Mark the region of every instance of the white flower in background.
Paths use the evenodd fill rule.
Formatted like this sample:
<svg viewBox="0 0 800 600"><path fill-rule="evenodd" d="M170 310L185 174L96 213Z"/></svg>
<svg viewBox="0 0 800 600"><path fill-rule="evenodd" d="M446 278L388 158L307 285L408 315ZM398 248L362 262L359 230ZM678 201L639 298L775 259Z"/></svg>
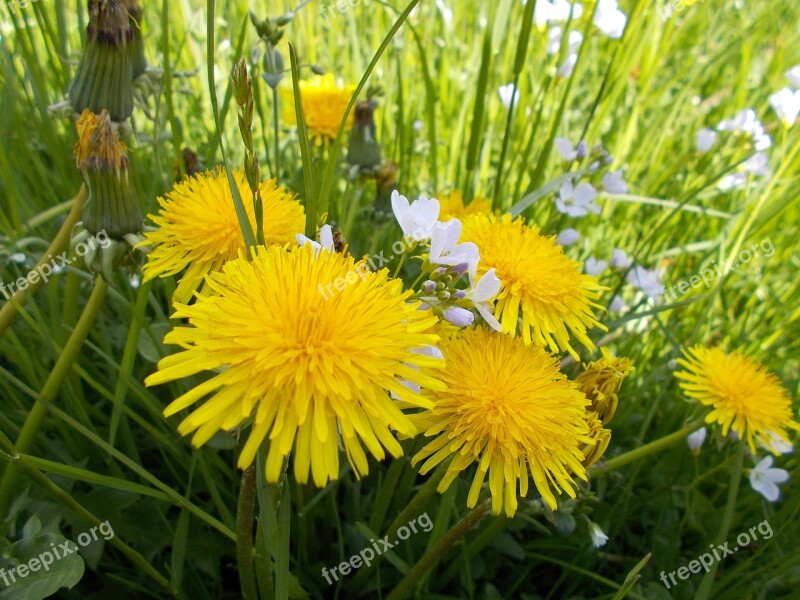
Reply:
<svg viewBox="0 0 800 600"><path fill-rule="evenodd" d="M696 146L698 151L704 154L710 150L716 143L718 135L714 130L707 128L703 128L696 133Z"/></svg>
<svg viewBox="0 0 800 600"><path fill-rule="evenodd" d="M739 166L739 171L727 175L720 180L718 187L721 191L726 191L740 188L745 186L750 176L764 177L770 174L768 163L768 156L763 152L757 152Z"/></svg>
<svg viewBox="0 0 800 600"><path fill-rule="evenodd" d="M594 258L595 257L590 257L586 259L584 265L585 271L588 275L597 276L603 272L607 269L608 265L607 261Z"/></svg>
<svg viewBox="0 0 800 600"><path fill-rule="evenodd" d="M395 190L392 194L391 201L393 212L405 236L418 242L429 239L438 220L440 209L439 201L434 198L429 199L423 195L417 200L410 204L407 198Z"/></svg>
<svg viewBox="0 0 800 600"><path fill-rule="evenodd" d="M559 52L561 45L563 33L562 27L554 26L548 31L548 42L546 50L549 55L555 55ZM577 31L570 31L568 38L568 51L570 54L575 53L580 46L583 40L583 36Z"/></svg>
<svg viewBox="0 0 800 600"><path fill-rule="evenodd" d="M791 127L796 121L800 112L800 90L794 91L787 87L772 95L769 99L770 104L773 108L778 116L787 127Z"/></svg>
<svg viewBox="0 0 800 600"><path fill-rule="evenodd" d="M766 435L760 436L758 440L759 445L768 451L779 454L788 454L793 452L794 448L792 444L778 436L775 432L767 432Z"/></svg>
<svg viewBox="0 0 800 600"><path fill-rule="evenodd" d="M790 84L796 88L800 88L800 65L796 65L786 72L785 75Z"/></svg>
<svg viewBox="0 0 800 600"><path fill-rule="evenodd" d="M621 37L624 31L627 20L625 13L619 10L617 0L598 0L598 4L595 12L594 23L606 36L613 39L617 39Z"/></svg>
<svg viewBox="0 0 800 600"><path fill-rule="evenodd" d="M588 151L588 147L585 141L580 141L576 148L567 138L555 138L555 145L559 153L565 161L570 162L577 159L581 159L585 157Z"/></svg>
<svg viewBox="0 0 800 600"><path fill-rule="evenodd" d="M623 178L623 174L622 170L617 170L619 171L606 173L603 177L601 182L605 191L610 194L626 194L628 191L628 187Z"/></svg>
<svg viewBox="0 0 800 600"><path fill-rule="evenodd" d="M620 249L614 248L612 255L611 264L612 268L623 270L627 270L632 264L632 260L626 252Z"/></svg>
<svg viewBox="0 0 800 600"><path fill-rule="evenodd" d="M746 134L752 137L756 151L761 151L765 150L771 146L771 138L766 134L762 123L757 118L754 109L744 109L738 113L733 119L724 119L717 125L717 130L722 131L729 131L742 134Z"/></svg>
<svg viewBox="0 0 800 600"><path fill-rule="evenodd" d="M687 444L689 448L693 454L698 455L704 443L707 436L707 431L706 427L702 427L690 434L687 438Z"/></svg>
<svg viewBox="0 0 800 600"><path fill-rule="evenodd" d="M603 531L600 526L591 521L589 526L591 539L593 544L594 548L599 548L603 546L608 542L609 538Z"/></svg>
<svg viewBox="0 0 800 600"><path fill-rule="evenodd" d="M579 2L571 6L569 0L537 0L534 12L534 21L538 28L542 29L549 23L565 21L569 18L570 7L573 11L573 20L578 18L582 15L583 7ZM527 3L523 0L523 4Z"/></svg>
<svg viewBox="0 0 800 600"><path fill-rule="evenodd" d="M14 253L9 256L9 260L17 264L21 264L25 262L27 259L26 255L23 253L18 252Z"/></svg>
<svg viewBox="0 0 800 600"><path fill-rule="evenodd" d="M436 0L436 6L442 15L444 21L448 24L452 23L453 17L453 11L447 6L443 0Z"/></svg>
<svg viewBox="0 0 800 600"><path fill-rule="evenodd" d="M649 270L641 266L637 266L627 274L627 282L644 293L648 297L659 303L663 291L663 287L657 274L654 270Z"/></svg>
<svg viewBox="0 0 800 600"><path fill-rule="evenodd" d="M581 238L580 234L573 228L567 228L558 234L556 241L556 243L562 246L568 246L578 242Z"/></svg>
<svg viewBox="0 0 800 600"><path fill-rule="evenodd" d="M480 314L489 325L497 331L502 331L502 327L493 314L489 302L495 298L499 292L501 287L501 281L496 275L495 268L489 269L476 283L477 273L477 262L469 264L469 272L470 288L467 292L465 297L471 301Z"/></svg>
<svg viewBox="0 0 800 600"><path fill-rule="evenodd" d="M778 500L780 494L780 490L776 484L786 482L789 478L789 474L786 470L777 468L772 468L773 460L773 456L765 456L751 471L749 477L750 483L752 488L763 496L770 502L774 502Z"/></svg>
<svg viewBox="0 0 800 600"><path fill-rule="evenodd" d="M572 217L581 217L586 215L590 212L600 214L601 208L592 202L597 194L596 190L588 183L581 183L577 186L573 186L572 181L567 181L562 186L559 193L559 197L556 201L557 210L563 214L567 214Z"/></svg>
<svg viewBox="0 0 800 600"><path fill-rule="evenodd" d="M317 256L322 249L328 250L330 252L334 252L334 240L331 226L326 224L321 227L320 232L320 242L311 239L302 234L297 234L296 239L299 245L303 246L310 243L315 250Z"/></svg>
<svg viewBox="0 0 800 600"><path fill-rule="evenodd" d="M514 96L515 87L513 83L508 83L510 84L500 86L498 89L498 93L500 97L501 102L506 109L510 108L513 94Z"/></svg>
<svg viewBox="0 0 800 600"><path fill-rule="evenodd" d="M431 243L428 261L433 264L453 266L461 264L471 265L479 261L479 251L477 245L471 242L459 243L462 230L462 223L457 219L452 219L443 223L439 222L435 223L431 236Z"/></svg>
<svg viewBox="0 0 800 600"><path fill-rule="evenodd" d="M577 63L578 56L577 53L571 53L560 67L557 72L558 77L562 78L566 78L571 76Z"/></svg>
<svg viewBox="0 0 800 600"><path fill-rule="evenodd" d="M615 313L622 313L630 308L620 295L615 295L612 300L609 306L609 311Z"/></svg>

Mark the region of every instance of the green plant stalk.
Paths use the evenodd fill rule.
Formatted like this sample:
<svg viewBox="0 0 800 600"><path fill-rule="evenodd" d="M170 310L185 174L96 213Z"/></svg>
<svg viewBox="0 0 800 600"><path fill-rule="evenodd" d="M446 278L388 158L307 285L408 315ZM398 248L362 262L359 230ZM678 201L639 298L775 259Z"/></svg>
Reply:
<svg viewBox="0 0 800 600"><path fill-rule="evenodd" d="M31 464L27 458L19 455L11 442L4 434L0 433L0 446L3 452L9 453L11 462L27 477L55 499L60 504L66 507L79 517L94 527L105 522L87 510L67 492L58 486ZM168 590L172 596L177 596L178 592L170 585L169 581L158 572L141 554L121 540L116 535L107 542L127 557L146 574L160 585Z"/></svg>
<svg viewBox="0 0 800 600"><path fill-rule="evenodd" d="M52 402L56 397L79 354L81 348L96 320L103 305L107 289L107 285L102 277L96 277L95 287L79 320L41 391L40 397L48 402ZM36 402L27 417L16 443L16 453L28 453L38 433L47 410L43 403ZM17 473L13 463L9 463L0 482L0 515L5 516L8 511Z"/></svg>
<svg viewBox="0 0 800 600"><path fill-rule="evenodd" d="M50 262L51 258L62 254L68 247L73 226L80 220L86 196L86 186L81 186L80 191L73 201L72 207L62 226L45 253L31 272L35 271L44 264ZM44 283L40 277L37 282L29 285L27 291L17 291L11 299L0 310L0 339L4 335L26 301L27 294L34 294Z"/></svg>
<svg viewBox="0 0 800 600"><path fill-rule="evenodd" d="M626 465L668 448L684 440L687 436L698 428L699 424L690 424L690 425L652 442L606 461L601 467L590 469L590 474L593 476L601 475L618 469Z"/></svg>
<svg viewBox="0 0 800 600"><path fill-rule="evenodd" d="M259 600L254 566L253 551L254 546L253 537L253 524L256 495L256 465L254 461L242 474L241 485L237 508L237 561L242 593L244 600Z"/></svg>
<svg viewBox="0 0 800 600"><path fill-rule="evenodd" d="M481 502L460 520L427 552L423 555L417 563L412 566L404 577L386 598L386 600L401 600L410 594L414 586L421 582L424 577L448 552L483 516L490 507L490 498Z"/></svg>
<svg viewBox="0 0 800 600"><path fill-rule="evenodd" d="M735 457L730 480L727 500L723 515L722 523L717 541L719 543L724 543L728 537L737 499L743 468L743 464L745 448L745 443L741 440L738 445L737 453ZM695 596L695 600L706 600L708 599L712 589L719 561L716 561L705 575Z"/></svg>

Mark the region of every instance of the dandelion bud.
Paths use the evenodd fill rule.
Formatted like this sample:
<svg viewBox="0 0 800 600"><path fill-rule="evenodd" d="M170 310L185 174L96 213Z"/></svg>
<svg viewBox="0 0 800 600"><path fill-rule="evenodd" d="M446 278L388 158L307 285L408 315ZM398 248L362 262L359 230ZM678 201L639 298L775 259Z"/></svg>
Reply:
<svg viewBox="0 0 800 600"><path fill-rule="evenodd" d="M131 115L133 108L133 64L134 34L125 4L120 0L89 0L89 21L86 34L86 47L75 76L69 88L68 95L74 110L79 113L87 108L96 114L106 109L113 121L123 121Z"/></svg>
<svg viewBox="0 0 800 600"><path fill-rule="evenodd" d="M141 231L142 223L142 212L136 191L130 179L130 163L125 146L119 139L107 111L97 115L86 109L77 122L79 140L75 150L78 167L83 176L89 193L83 214L83 225L92 235L102 231L112 238L118 239L129 233L137 233Z"/></svg>
<svg viewBox="0 0 800 600"><path fill-rule="evenodd" d="M355 105L355 116L350 137L347 159L348 163L365 169L369 169L378 166L382 161L381 147L377 140L374 116L375 104L371 101L361 101Z"/></svg>
<svg viewBox="0 0 800 600"><path fill-rule="evenodd" d="M585 365L585 370L576 379L579 388L591 402L591 410L597 413L603 423L608 423L612 419L618 404L618 393L625 377L634 369L626 358L614 358L607 349L602 348L602 359Z"/></svg>
<svg viewBox="0 0 800 600"><path fill-rule="evenodd" d="M123 0L129 16L130 26L133 31L133 46L131 59L132 61L132 78L135 80L146 71L147 64L144 53L144 42L141 29L142 17L142 9L138 4L138 0Z"/></svg>
<svg viewBox="0 0 800 600"><path fill-rule="evenodd" d="M447 322L458 327L466 327L471 325L474 321L474 314L470 311L460 307L450 307L445 309L443 315Z"/></svg>

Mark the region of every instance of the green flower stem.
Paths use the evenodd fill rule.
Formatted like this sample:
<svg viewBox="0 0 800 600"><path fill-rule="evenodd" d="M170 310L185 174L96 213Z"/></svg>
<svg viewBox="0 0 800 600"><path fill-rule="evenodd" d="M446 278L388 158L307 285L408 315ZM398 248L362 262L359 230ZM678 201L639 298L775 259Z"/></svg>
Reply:
<svg viewBox="0 0 800 600"><path fill-rule="evenodd" d="M77 516L93 527L105 522L87 510L68 493L54 483L34 466L24 457L19 455L10 440L0 432L0 452L7 453L10 461L29 479L40 487L51 496L60 504L66 507ZM163 576L138 552L116 536L107 541L112 546L118 550L146 574L163 587L168 590L172 596L177 596L178 592L172 587L167 579Z"/></svg>
<svg viewBox="0 0 800 600"><path fill-rule="evenodd" d="M107 285L101 277L96 277L95 287L79 320L41 391L40 397L47 402L53 402L77 358L83 344L94 324L104 302ZM30 411L16 442L16 453L28 453L38 433L47 410L44 403L37 402ZM14 463L10 463L3 474L0 484L0 515L5 516L8 511L17 473Z"/></svg>
<svg viewBox="0 0 800 600"><path fill-rule="evenodd" d="M51 258L62 254L68 247L73 226L80 220L86 197L86 187L82 186L78 194L73 200L72 207L62 226L45 253L31 272L35 271L41 266L50 262ZM37 282L29 285L27 291L17 291L11 299L0 310L0 338L4 335L26 301L27 294L34 294L44 283L40 277Z"/></svg>
<svg viewBox="0 0 800 600"><path fill-rule="evenodd" d="M254 545L253 536L253 525L256 494L256 464L252 463L243 473L237 508L237 558L241 589L244 600L258 600L258 592L254 566L253 549Z"/></svg>
<svg viewBox="0 0 800 600"><path fill-rule="evenodd" d="M606 461L603 465L590 470L591 476L601 475L620 468L638 460L666 449L684 440L687 436L698 428L700 424L694 423L659 439Z"/></svg>
<svg viewBox="0 0 800 600"><path fill-rule="evenodd" d="M731 477L729 485L728 495L721 526L717 541L720 544L724 543L728 537L735 509L743 468L743 463L745 448L745 443L740 441L731 472ZM719 562L717 560L705 575L695 596L695 600L707 600L711 592Z"/></svg>
<svg viewBox="0 0 800 600"><path fill-rule="evenodd" d="M409 596L413 587L421 582L425 576L448 552L483 516L489 510L491 499L487 498L479 504L460 520L431 547L409 571L386 598L386 600L401 600Z"/></svg>

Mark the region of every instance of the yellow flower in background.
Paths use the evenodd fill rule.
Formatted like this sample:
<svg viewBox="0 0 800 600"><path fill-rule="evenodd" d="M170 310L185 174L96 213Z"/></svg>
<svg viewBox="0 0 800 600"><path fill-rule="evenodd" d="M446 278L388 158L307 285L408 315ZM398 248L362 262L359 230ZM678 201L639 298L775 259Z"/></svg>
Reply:
<svg viewBox="0 0 800 600"><path fill-rule="evenodd" d="M746 440L752 453L756 453L756 440L772 440L789 444L788 429L800 430L800 425L794 420L791 399L778 378L761 364L736 351L727 354L719 348L707 348L697 345L684 351L684 358L679 358L678 362L685 370L674 373L681 381L680 385L687 396L712 409L705 419L706 423L716 423L722 426L722 434L727 435L730 430L736 432L740 439ZM770 446L771 452L779 453Z"/></svg>
<svg viewBox="0 0 800 600"><path fill-rule="evenodd" d="M444 221L455 218L461 220L468 215L477 214L488 214L492 212L491 207L491 201L485 199L479 196L475 196L469 204L465 205L462 193L458 189L445 194L437 195L440 205L440 220Z"/></svg>
<svg viewBox="0 0 800 600"><path fill-rule="evenodd" d="M346 109L357 86L338 84L332 74L315 76L299 82L301 102L309 139L313 140L318 144L334 141ZM293 89L291 85L281 87L283 106L283 119L290 124L297 124ZM346 122L345 131L349 131L353 121L353 112L351 111Z"/></svg>
<svg viewBox="0 0 800 600"><path fill-rule="evenodd" d="M504 508L507 515L513 516L518 506L518 496L527 496L530 471L535 485L545 502L554 509L557 505L555 494L563 491L574 498L574 476L586 480L582 446L595 443L586 420L588 400L560 371L558 360L537 346L524 344L521 339L480 329L471 329L458 336L441 342L440 347L445 359L445 367L439 376L445 389L426 392L436 406L412 417L426 437L436 437L412 458L414 463L425 460L419 473L426 473L452 455L452 460L437 490L443 493L458 475L473 463L477 463L477 471L469 491L467 506L475 507L482 484L488 473L493 513L498 514Z"/></svg>
<svg viewBox="0 0 800 600"><path fill-rule="evenodd" d="M432 403L402 383L406 382L427 389L443 390L442 384L427 372L441 364L441 359L413 351L435 344L439 337L425 332L437 321L430 311L419 310L420 302L406 302L412 291L403 291L401 281L388 278L388 271L370 272L362 261L307 245L299 248L259 246L251 262L242 255L208 277L209 295L201 293L193 305L177 304L174 319L188 319L188 327L177 327L163 340L184 350L160 360L157 372L146 379L147 386L184 379L206 371L212 376L175 400L164 410L167 417L209 398L185 418L177 429L182 436L194 432L192 443L199 448L220 430L231 431L251 421L251 431L238 460L240 469L251 465L261 443L270 440L265 469L267 480L274 483L281 476L284 460L293 450L295 479L306 484L310 475L318 487L338 477L340 440L357 477L368 473L368 461L362 443L376 460L384 460L386 452L398 458L403 452L392 431L408 437L416 434L415 426L388 394L393 393L407 406L430 408ZM340 279L349 283L332 296L319 290Z"/></svg>
<svg viewBox="0 0 800 600"><path fill-rule="evenodd" d="M591 402L591 410L598 414L603 423L609 423L613 417L618 405L618 393L625 377L634 370L627 358L616 358L605 348L601 348L602 358L584 365L584 370L575 380L581 390Z"/></svg>
<svg viewBox="0 0 800 600"><path fill-rule="evenodd" d="M570 342L570 334L590 350L594 350L594 345L586 333L589 328L596 327L607 330L595 317L592 308L602 308L596 301L605 287L601 286L596 277L581 273L581 264L564 255L562 247L555 243L555 238L542 236L536 227L526 225L521 217L514 221L509 214L501 217L477 213L463 219L462 240L473 242L478 246L481 258L478 268L480 276L493 267L502 283L494 314L501 324L504 332L516 336L521 315L521 334L526 344L532 341L541 346L547 345L554 354L566 350L578 361L578 356Z"/></svg>
<svg viewBox="0 0 800 600"><path fill-rule="evenodd" d="M158 229L145 233L146 240L139 246L152 246L142 271L145 280L175 275L186 269L177 287L173 300L180 303L188 302L207 274L220 270L226 262L235 259L245 246L226 174L222 169L188 178L177 184L169 193L158 199L160 207L159 214L149 216ZM304 209L288 190L277 185L276 180L268 180L260 185L263 206L265 243L281 245L295 241L295 235L303 231L305 226ZM256 226L252 194L242 170L233 174L254 231Z"/></svg>

